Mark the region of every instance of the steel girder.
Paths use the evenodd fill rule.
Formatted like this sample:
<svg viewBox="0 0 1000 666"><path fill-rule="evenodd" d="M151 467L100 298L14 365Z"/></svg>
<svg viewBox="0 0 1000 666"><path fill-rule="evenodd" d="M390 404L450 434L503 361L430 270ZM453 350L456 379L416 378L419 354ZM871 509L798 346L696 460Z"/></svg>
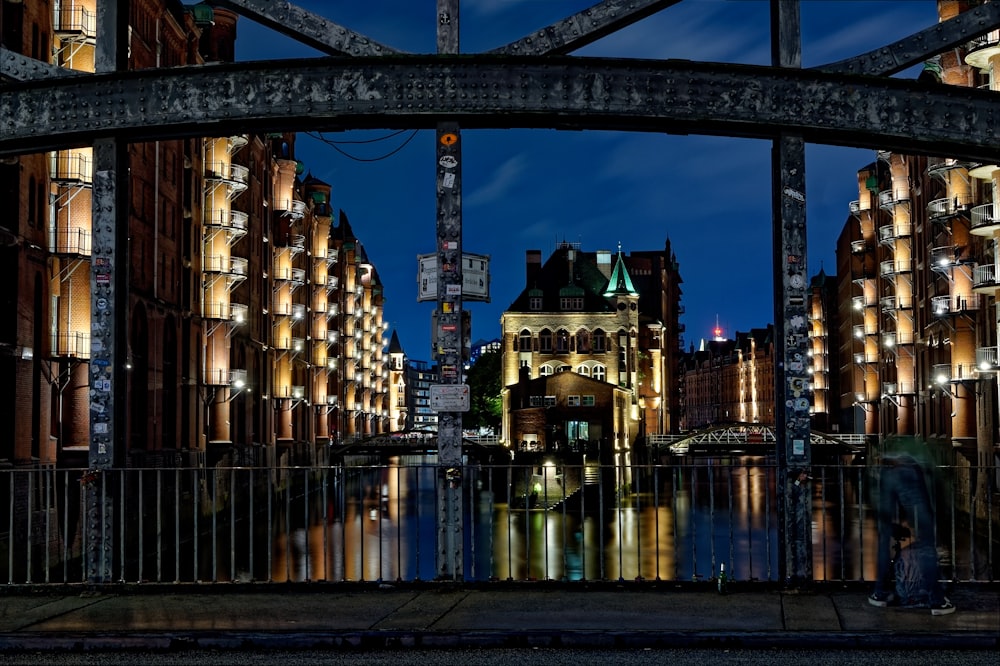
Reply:
<svg viewBox="0 0 1000 666"><path fill-rule="evenodd" d="M130 141L265 129L297 131L360 128L431 128L444 118L459 122L463 128L533 128L626 130L774 138L780 132L801 134L808 142L884 149L992 161L997 158L1000 108L995 92L909 81L795 69L681 61L630 60L557 56L529 57L480 55L472 56L388 56L376 58L334 58L189 67L38 80L8 84L0 94L0 154L26 153L92 143L96 138L116 136Z"/></svg>

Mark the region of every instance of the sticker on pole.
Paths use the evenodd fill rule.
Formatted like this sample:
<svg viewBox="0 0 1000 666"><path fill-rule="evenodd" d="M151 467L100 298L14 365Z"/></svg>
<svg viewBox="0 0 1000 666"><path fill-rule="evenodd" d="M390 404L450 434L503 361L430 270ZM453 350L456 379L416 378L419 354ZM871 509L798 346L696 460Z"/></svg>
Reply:
<svg viewBox="0 0 1000 666"><path fill-rule="evenodd" d="M440 139L441 144L448 146L454 145L458 140L457 134L453 133L446 133L441 136Z"/></svg>
<svg viewBox="0 0 1000 666"><path fill-rule="evenodd" d="M470 408L470 394L468 385L430 385L430 405L433 410L440 412L467 412Z"/></svg>

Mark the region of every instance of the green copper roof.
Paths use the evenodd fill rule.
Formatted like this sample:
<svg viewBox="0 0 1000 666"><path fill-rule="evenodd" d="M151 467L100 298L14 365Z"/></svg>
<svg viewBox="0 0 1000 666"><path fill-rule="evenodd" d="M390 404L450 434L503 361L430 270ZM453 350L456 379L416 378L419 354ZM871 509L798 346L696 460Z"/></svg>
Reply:
<svg viewBox="0 0 1000 666"><path fill-rule="evenodd" d="M624 294L632 296L639 296L632 282L624 263L623 257L619 249L616 263L607 287L604 293L605 297Z"/></svg>

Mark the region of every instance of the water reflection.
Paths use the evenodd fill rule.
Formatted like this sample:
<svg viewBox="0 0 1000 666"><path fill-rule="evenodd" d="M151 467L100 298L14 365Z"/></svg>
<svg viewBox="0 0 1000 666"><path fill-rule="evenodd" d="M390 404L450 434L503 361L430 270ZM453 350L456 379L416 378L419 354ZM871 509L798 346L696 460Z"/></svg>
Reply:
<svg viewBox="0 0 1000 666"><path fill-rule="evenodd" d="M733 457L633 470L631 486L621 485L611 469L598 474L561 468L559 484L533 469L467 468L463 495L463 576L470 580L638 580L706 580L714 578L723 563L734 580L775 581L779 576L777 468L764 457ZM313 476L289 477L267 506L256 505L257 522L250 538L233 537L242 530L218 524L210 554L202 547L201 566L222 581L234 570L236 579L359 581L433 580L437 578L438 518L438 467L431 465L392 465L307 471ZM832 466L816 468L812 483L812 547L815 580L874 580L876 521L866 501L865 468ZM525 489L541 476L541 497L531 502ZM956 566L963 551L976 552L957 537ZM223 556L234 543L231 569Z"/></svg>

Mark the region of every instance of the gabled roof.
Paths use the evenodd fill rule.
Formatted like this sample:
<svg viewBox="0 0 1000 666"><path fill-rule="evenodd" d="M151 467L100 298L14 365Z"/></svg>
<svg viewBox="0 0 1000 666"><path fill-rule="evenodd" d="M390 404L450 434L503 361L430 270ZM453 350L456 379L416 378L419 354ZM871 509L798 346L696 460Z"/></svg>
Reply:
<svg viewBox="0 0 1000 666"><path fill-rule="evenodd" d="M542 298L542 312L560 312L560 298L564 296L583 297L583 312L613 312L614 308L610 301L603 296L607 283L607 278L597 265L596 252L583 252L568 245L559 246L538 270L533 279L506 310L512 312L531 312L530 298ZM569 250L575 253L571 262L568 255Z"/></svg>
<svg viewBox="0 0 1000 666"><path fill-rule="evenodd" d="M620 295L639 296L633 284L625 265L620 248L617 257L616 263L606 289L603 295L607 297Z"/></svg>

